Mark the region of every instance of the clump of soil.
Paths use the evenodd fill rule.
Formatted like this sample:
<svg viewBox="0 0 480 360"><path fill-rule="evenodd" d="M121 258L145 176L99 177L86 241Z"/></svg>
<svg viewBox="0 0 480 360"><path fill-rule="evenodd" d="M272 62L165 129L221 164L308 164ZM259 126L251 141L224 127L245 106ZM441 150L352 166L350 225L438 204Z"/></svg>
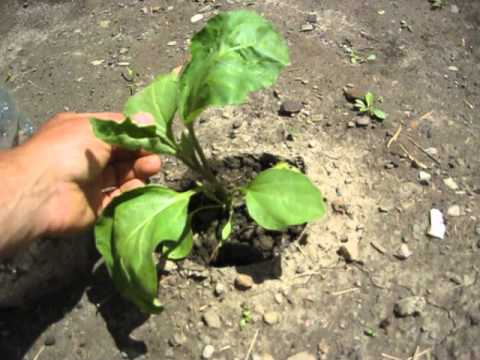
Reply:
<svg viewBox="0 0 480 360"><path fill-rule="evenodd" d="M282 232L266 230L255 223L248 214L245 203L234 204L233 227L230 238L219 247L221 230L228 219L228 215L220 210L212 209L200 211L193 218L192 225L195 235L195 248L193 254L193 258L201 262L216 266L246 265L264 261L279 255L281 250L297 239L304 229L304 225L294 226ZM302 158L286 159L265 153L260 155L246 154L226 158L213 164L214 169L222 178L228 186L233 188L246 184L260 172L269 168L281 161L287 162L305 172L305 165ZM201 194L192 199L191 210L194 211L200 207L214 204Z"/></svg>

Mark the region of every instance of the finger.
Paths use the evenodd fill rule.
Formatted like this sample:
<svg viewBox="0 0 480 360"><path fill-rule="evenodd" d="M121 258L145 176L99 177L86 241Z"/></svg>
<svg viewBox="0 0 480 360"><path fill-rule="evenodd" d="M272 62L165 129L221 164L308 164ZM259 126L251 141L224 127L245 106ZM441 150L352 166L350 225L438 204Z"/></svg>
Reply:
<svg viewBox="0 0 480 360"><path fill-rule="evenodd" d="M115 163L114 167L115 171L117 184L121 184L136 178L143 180L147 179L151 176L159 172L161 168L161 161L159 156L155 155L149 155L147 156L141 157L133 161L127 161L119 162Z"/></svg>
<svg viewBox="0 0 480 360"><path fill-rule="evenodd" d="M112 188L117 186L117 179L115 169L113 166L109 165L105 169L102 174L101 184L101 188L102 192L110 192Z"/></svg>
<svg viewBox="0 0 480 360"><path fill-rule="evenodd" d="M142 179L146 179L153 175L157 174L161 169L162 163L160 157L157 155L147 155L149 156L144 156L137 159L134 164L134 172L137 178Z"/></svg>
<svg viewBox="0 0 480 360"><path fill-rule="evenodd" d="M122 113L108 112L101 112L99 113L78 113L74 115L79 116L87 118L95 118L101 120L110 120L118 122L124 121L125 117Z"/></svg>
<svg viewBox="0 0 480 360"><path fill-rule="evenodd" d="M142 181L138 179L133 179L127 182L126 182L120 186L120 191L123 193L137 188L145 186L145 183Z"/></svg>

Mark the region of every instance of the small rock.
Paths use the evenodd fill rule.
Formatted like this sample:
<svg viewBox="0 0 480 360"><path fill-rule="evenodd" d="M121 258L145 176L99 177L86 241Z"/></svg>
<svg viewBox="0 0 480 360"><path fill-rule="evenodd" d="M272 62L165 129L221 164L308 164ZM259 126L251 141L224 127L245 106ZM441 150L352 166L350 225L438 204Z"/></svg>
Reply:
<svg viewBox="0 0 480 360"><path fill-rule="evenodd" d="M171 41L167 43L167 46L176 46L177 45L177 41Z"/></svg>
<svg viewBox="0 0 480 360"><path fill-rule="evenodd" d="M215 296L221 296L225 294L226 290L225 285L221 283L217 283L215 287L214 292Z"/></svg>
<svg viewBox="0 0 480 360"><path fill-rule="evenodd" d="M418 175L418 179L419 183L426 186L430 185L431 179L432 178L431 174L428 173L424 171L419 171Z"/></svg>
<svg viewBox="0 0 480 360"><path fill-rule="evenodd" d="M298 113L303 109L303 105L301 102L290 100L286 100L281 104L280 113L283 115L292 115Z"/></svg>
<svg viewBox="0 0 480 360"><path fill-rule="evenodd" d="M434 156L438 155L438 151L437 149L433 147L430 147L425 149L425 152L432 156Z"/></svg>
<svg viewBox="0 0 480 360"><path fill-rule="evenodd" d="M316 360L316 357L308 352L304 351L305 352L301 352L287 358L287 360Z"/></svg>
<svg viewBox="0 0 480 360"><path fill-rule="evenodd" d="M366 126L370 125L371 121L370 117L366 116L361 116L357 118L355 122L357 127L368 127Z"/></svg>
<svg viewBox="0 0 480 360"><path fill-rule="evenodd" d="M199 21L203 20L204 16L203 14L197 14L193 16L192 16L190 20L192 24L195 23L199 22Z"/></svg>
<svg viewBox="0 0 480 360"><path fill-rule="evenodd" d="M206 326L212 328L217 329L221 328L222 325L221 320L219 316L215 310L211 309L209 310L203 314L202 319Z"/></svg>
<svg viewBox="0 0 480 360"><path fill-rule="evenodd" d="M354 240L352 240L342 245L337 252L338 254L344 258L346 262L354 262L359 260L359 252L358 241Z"/></svg>
<svg viewBox="0 0 480 360"><path fill-rule="evenodd" d="M398 317L403 317L420 315L423 311L426 305L426 301L425 298L418 296L410 296L412 297L407 297L400 300L394 305L394 314Z"/></svg>
<svg viewBox="0 0 480 360"><path fill-rule="evenodd" d="M100 24L100 27L105 29L109 28L111 21L109 20L101 20L99 24Z"/></svg>
<svg viewBox="0 0 480 360"><path fill-rule="evenodd" d="M240 120L235 120L232 124L232 128L236 130L237 129L238 129L242 126L243 122Z"/></svg>
<svg viewBox="0 0 480 360"><path fill-rule="evenodd" d="M476 235L480 236L480 224L477 224L475 228L475 231Z"/></svg>
<svg viewBox="0 0 480 360"><path fill-rule="evenodd" d="M332 204L332 210L333 208L334 212L341 214L346 214L348 209L348 205L341 199L337 199L333 201L332 200L331 206Z"/></svg>
<svg viewBox="0 0 480 360"><path fill-rule="evenodd" d="M237 289L240 290L244 291L252 288L253 286L253 280L251 276L244 274L239 274L235 279L234 284Z"/></svg>
<svg viewBox="0 0 480 360"><path fill-rule="evenodd" d="M54 346L56 343L56 339L54 335L47 335L44 341L44 345L47 346Z"/></svg>
<svg viewBox="0 0 480 360"><path fill-rule="evenodd" d="M414 254L410 251L410 250L406 244L402 244L395 255L395 257L396 257L401 260L405 260Z"/></svg>
<svg viewBox="0 0 480 360"><path fill-rule="evenodd" d="M457 5L453 4L454 5L451 5L450 9L451 13L457 14L459 13L459 9Z"/></svg>
<svg viewBox="0 0 480 360"><path fill-rule="evenodd" d="M318 14L316 13L309 13L306 18L306 22L312 24L316 24L318 21Z"/></svg>
<svg viewBox="0 0 480 360"><path fill-rule="evenodd" d="M324 356L327 355L330 350L330 348L327 341L325 339L321 339L318 344L317 347L318 352L319 354Z"/></svg>
<svg viewBox="0 0 480 360"><path fill-rule="evenodd" d="M275 302L279 304L282 304L283 302L283 295L280 293L276 293L274 296Z"/></svg>
<svg viewBox="0 0 480 360"><path fill-rule="evenodd" d="M350 128L354 128L356 126L355 123L356 122L350 121L347 123L347 127Z"/></svg>
<svg viewBox="0 0 480 360"><path fill-rule="evenodd" d="M455 72L459 71L458 67L454 66L449 66L448 69L450 71Z"/></svg>
<svg viewBox="0 0 480 360"><path fill-rule="evenodd" d="M448 216L454 217L458 217L461 216L461 210L459 205L452 205L454 206L450 206L447 211Z"/></svg>
<svg viewBox="0 0 480 360"><path fill-rule="evenodd" d="M271 354L267 353L264 353L260 354L254 354L252 358L254 360L274 360L273 356Z"/></svg>
<svg viewBox="0 0 480 360"><path fill-rule="evenodd" d="M344 87L343 90L345 98L350 102L355 102L355 100L364 98L364 92L360 89L353 87Z"/></svg>
<svg viewBox="0 0 480 360"><path fill-rule="evenodd" d="M314 30L314 26L310 23L307 23L302 25L300 31L303 32L309 32Z"/></svg>
<svg viewBox="0 0 480 360"><path fill-rule="evenodd" d="M210 4L207 5L203 7L199 10L199 13L205 13L210 11L213 10L213 6Z"/></svg>
<svg viewBox="0 0 480 360"><path fill-rule="evenodd" d="M444 184L449 188L454 191L458 190L459 188L458 184L452 179L454 178L448 178L444 179Z"/></svg>
<svg viewBox="0 0 480 360"><path fill-rule="evenodd" d="M446 226L444 222L443 215L440 210L436 209L431 209L430 212L430 227L427 233L429 236L434 237L439 239L443 239L445 235L446 230Z"/></svg>
<svg viewBox="0 0 480 360"><path fill-rule="evenodd" d="M278 323L280 319L280 315L279 313L274 311L269 311L271 312L266 312L263 317L264 322L269 325L273 325Z"/></svg>
<svg viewBox="0 0 480 360"><path fill-rule="evenodd" d="M119 53L120 55L124 55L128 53L129 51L129 49L124 47L119 49Z"/></svg>
<svg viewBox="0 0 480 360"><path fill-rule="evenodd" d="M210 359L213 355L215 351L215 348L211 345L206 345L203 350L202 353L202 358L205 359Z"/></svg>
<svg viewBox="0 0 480 360"><path fill-rule="evenodd" d="M378 207L378 211L381 213L387 213L391 211L392 209L392 207L388 205L379 205Z"/></svg>
<svg viewBox="0 0 480 360"><path fill-rule="evenodd" d="M186 343L187 341L187 337L182 333L175 333L172 338L169 339L169 345L173 347L178 347Z"/></svg>

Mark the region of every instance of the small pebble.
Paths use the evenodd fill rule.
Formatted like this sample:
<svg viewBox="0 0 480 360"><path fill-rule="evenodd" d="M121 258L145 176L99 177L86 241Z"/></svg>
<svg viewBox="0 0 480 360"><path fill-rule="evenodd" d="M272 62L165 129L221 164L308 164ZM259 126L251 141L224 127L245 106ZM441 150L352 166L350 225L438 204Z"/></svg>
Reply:
<svg viewBox="0 0 480 360"><path fill-rule="evenodd" d="M417 296L410 296L412 297L407 297L400 300L394 305L394 314L398 317L402 317L413 316L418 315L422 313L426 306L426 302L425 298Z"/></svg>
<svg viewBox="0 0 480 360"><path fill-rule="evenodd" d="M287 100L281 103L280 113L283 115L292 115L298 113L303 109L303 105L301 102L292 100Z"/></svg>
<svg viewBox="0 0 480 360"><path fill-rule="evenodd" d="M444 179L444 184L449 188L454 191L458 190L459 188L458 184L452 179L454 178L448 178Z"/></svg>
<svg viewBox="0 0 480 360"><path fill-rule="evenodd" d="M436 209L431 209L430 212L430 227L427 234L432 237L434 237L439 239L443 239L445 235L446 231L446 226L444 222L443 215L440 210Z"/></svg>
<svg viewBox="0 0 480 360"><path fill-rule="evenodd" d="M428 173L424 171L419 171L418 175L418 179L419 183L426 186L430 185L431 179L432 178L431 174Z"/></svg>
<svg viewBox="0 0 480 360"><path fill-rule="evenodd" d="M221 296L225 294L226 290L224 284L220 283L217 283L215 287L214 292L215 296Z"/></svg>
<svg viewBox="0 0 480 360"><path fill-rule="evenodd" d="M306 23L301 26L301 32L307 32L312 31L314 30L314 26L310 23Z"/></svg>
<svg viewBox="0 0 480 360"><path fill-rule="evenodd" d="M206 345L203 350L202 353L202 358L205 359L210 359L213 355L215 351L215 348L211 345Z"/></svg>
<svg viewBox="0 0 480 360"><path fill-rule="evenodd" d="M448 69L450 71L455 72L459 71L458 67L454 66L449 66Z"/></svg>
<svg viewBox="0 0 480 360"><path fill-rule="evenodd" d="M410 250L406 244L402 244L395 255L395 257L396 257L401 260L405 260L414 254L410 251Z"/></svg>
<svg viewBox="0 0 480 360"><path fill-rule="evenodd" d="M239 274L235 279L234 284L237 289L240 290L244 291L252 288L253 286L253 280L251 276L244 274Z"/></svg>
<svg viewBox="0 0 480 360"><path fill-rule="evenodd" d="M283 302L283 295L280 293L276 293L274 296L275 302L279 304L282 304Z"/></svg>
<svg viewBox="0 0 480 360"><path fill-rule="evenodd" d="M455 217L457 217L461 216L461 210L459 205L453 205L449 207L447 211L448 216Z"/></svg>
<svg viewBox="0 0 480 360"><path fill-rule="evenodd" d="M287 358L287 360L316 360L316 356L308 352L304 351L305 352L301 352Z"/></svg>
<svg viewBox="0 0 480 360"><path fill-rule="evenodd" d="M356 122L357 127L368 127L366 126L370 125L371 121L370 117L366 116L362 116L357 118L355 124Z"/></svg>
<svg viewBox="0 0 480 360"><path fill-rule="evenodd" d="M459 13L459 9L457 5L453 4L454 5L451 5L450 9L451 13L457 14Z"/></svg>
<svg viewBox="0 0 480 360"><path fill-rule="evenodd" d="M44 341L44 345L47 346L54 346L56 344L56 340L55 336L51 335L47 335Z"/></svg>
<svg viewBox="0 0 480 360"><path fill-rule="evenodd" d="M266 312L263 317L264 322L269 325L273 325L278 323L280 319L280 314L277 312L272 311L270 312Z"/></svg>
<svg viewBox="0 0 480 360"><path fill-rule="evenodd" d="M222 325L221 320L218 314L214 309L210 309L202 315L202 319L206 326L210 328L219 329Z"/></svg>
<svg viewBox="0 0 480 360"><path fill-rule="evenodd" d="M192 16L190 20L192 24L195 23L199 22L199 21L203 20L204 16L203 14L197 14L193 16Z"/></svg>
<svg viewBox="0 0 480 360"><path fill-rule="evenodd" d="M347 127L350 128L354 128L356 126L355 123L356 122L350 121L347 123Z"/></svg>

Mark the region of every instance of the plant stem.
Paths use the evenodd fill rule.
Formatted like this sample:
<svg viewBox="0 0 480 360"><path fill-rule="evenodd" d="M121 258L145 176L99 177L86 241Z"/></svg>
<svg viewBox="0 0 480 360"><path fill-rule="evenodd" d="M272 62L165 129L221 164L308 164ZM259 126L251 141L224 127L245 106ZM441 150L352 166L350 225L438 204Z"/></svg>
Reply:
<svg viewBox="0 0 480 360"><path fill-rule="evenodd" d="M211 185L212 185L222 202L228 205L228 195L225 187L214 174L209 165L206 157L196 136L193 124L189 124L187 127L190 136L195 150L195 154L200 158L200 162L196 156L192 159L201 170L200 172Z"/></svg>

